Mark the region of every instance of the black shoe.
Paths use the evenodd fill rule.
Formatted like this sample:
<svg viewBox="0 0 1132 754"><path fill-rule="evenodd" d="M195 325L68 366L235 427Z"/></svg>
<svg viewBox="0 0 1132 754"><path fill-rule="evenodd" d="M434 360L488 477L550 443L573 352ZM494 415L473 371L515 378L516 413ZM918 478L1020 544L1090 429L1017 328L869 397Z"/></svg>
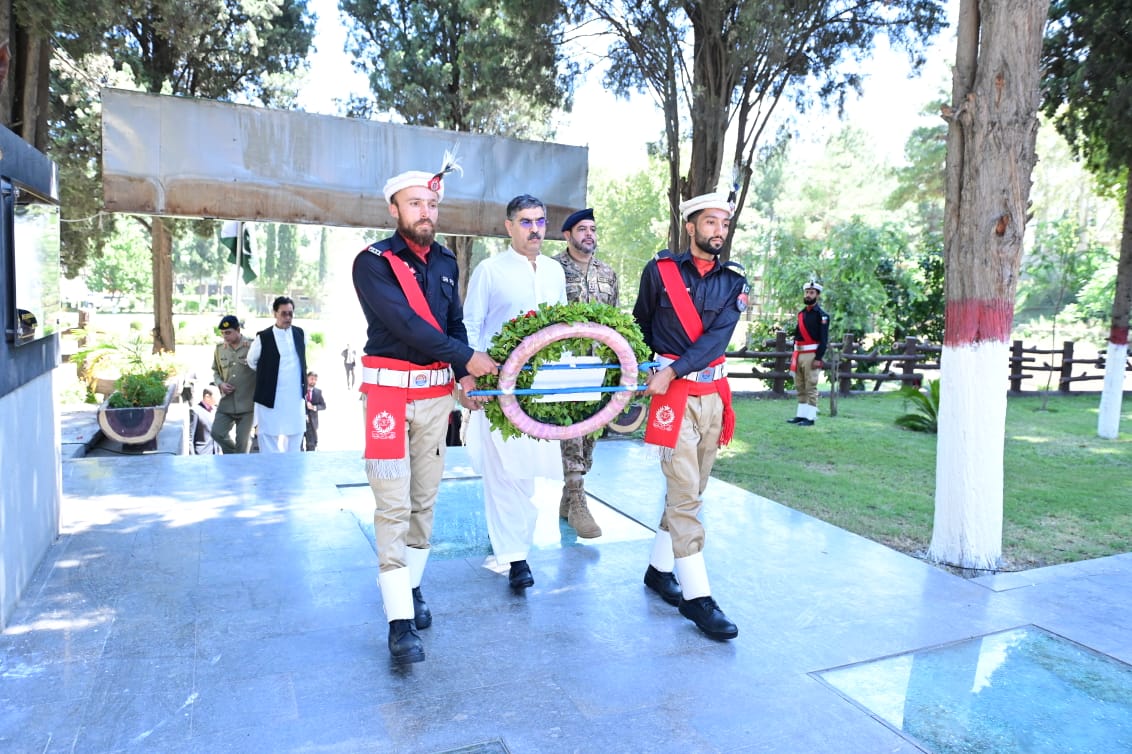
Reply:
<svg viewBox="0 0 1132 754"><path fill-rule="evenodd" d="M815 422L810 419L803 418L795 422L796 426L813 426Z"/></svg>
<svg viewBox="0 0 1132 754"><path fill-rule="evenodd" d="M682 597L681 589L674 573L660 571L650 564L644 576L644 584L659 595L664 601L671 605L676 606L680 604Z"/></svg>
<svg viewBox="0 0 1132 754"><path fill-rule="evenodd" d="M417 629L426 629L432 624L432 615L422 595L420 587L416 587L412 589L412 593L414 608L414 624Z"/></svg>
<svg viewBox="0 0 1132 754"><path fill-rule="evenodd" d="M796 424L804 420L801 416L796 416L792 418L787 420L786 419L787 423Z"/></svg>
<svg viewBox="0 0 1132 754"><path fill-rule="evenodd" d="M398 664L407 664L423 661L425 657L422 643L412 621L407 619L390 620L388 644L393 661Z"/></svg>
<svg viewBox="0 0 1132 754"><path fill-rule="evenodd" d="M510 563L509 584L512 589L525 589L534 585L534 581L532 573L529 566L525 560L521 560Z"/></svg>
<svg viewBox="0 0 1132 754"><path fill-rule="evenodd" d="M682 600L679 604L679 612L684 616L695 623L698 628L711 638L719 640L727 640L735 638L738 634L738 627L729 620L710 596L695 598L691 600Z"/></svg>

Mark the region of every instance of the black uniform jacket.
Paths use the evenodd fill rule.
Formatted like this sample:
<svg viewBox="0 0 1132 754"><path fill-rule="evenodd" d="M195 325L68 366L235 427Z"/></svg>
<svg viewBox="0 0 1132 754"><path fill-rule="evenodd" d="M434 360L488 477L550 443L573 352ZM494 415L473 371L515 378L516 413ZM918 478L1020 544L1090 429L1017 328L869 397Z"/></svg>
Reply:
<svg viewBox="0 0 1132 754"><path fill-rule="evenodd" d="M353 282L368 324L365 354L402 360L422 365L438 361L451 363L457 379L466 375L466 365L475 351L469 346L459 294L457 262L454 253L434 241L424 262L411 251L398 233L360 251L353 264ZM387 259L380 254L390 249L410 265L430 310L444 332L439 331L413 311Z"/></svg>
<svg viewBox="0 0 1132 754"><path fill-rule="evenodd" d="M806 330L811 337L817 341L818 347L815 352L815 359L821 361L827 348L828 343L829 315L816 303L812 308L804 309L798 313L802 316ZM800 342L802 338L800 329L795 325L795 338Z"/></svg>
<svg viewBox="0 0 1132 754"><path fill-rule="evenodd" d="M741 314L746 309L748 286L741 266L736 263L717 264L708 274L701 277L690 250L675 255L664 249L646 264L642 274L639 292L633 313L648 346L657 354L670 354L679 357L671 366L679 377L701 370L725 353ZM694 305L702 320L704 332L693 344L680 322L657 268L657 260L668 256L675 261Z"/></svg>

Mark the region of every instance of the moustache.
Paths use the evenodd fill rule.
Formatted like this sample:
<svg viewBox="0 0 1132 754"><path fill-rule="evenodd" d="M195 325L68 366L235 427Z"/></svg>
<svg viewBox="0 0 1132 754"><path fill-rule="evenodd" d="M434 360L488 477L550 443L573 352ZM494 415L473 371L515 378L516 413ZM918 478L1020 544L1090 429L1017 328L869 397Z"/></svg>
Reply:
<svg viewBox="0 0 1132 754"><path fill-rule="evenodd" d="M528 240L541 240L542 236L541 234L537 233L531 233L529 236Z"/></svg>

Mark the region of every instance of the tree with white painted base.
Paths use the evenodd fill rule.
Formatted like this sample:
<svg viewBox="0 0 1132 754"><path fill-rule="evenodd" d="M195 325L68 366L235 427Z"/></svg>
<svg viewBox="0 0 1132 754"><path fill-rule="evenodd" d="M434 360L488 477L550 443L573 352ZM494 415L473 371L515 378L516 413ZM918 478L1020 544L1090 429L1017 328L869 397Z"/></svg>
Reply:
<svg viewBox="0 0 1132 754"><path fill-rule="evenodd" d="M946 306L937 451L935 516L929 559L974 570L999 567L1002 549L1003 458L1010 331L1035 154L1040 51L1048 0L1000 0L996 2L961 0L951 106L943 112L949 124L945 221L945 276Z"/></svg>
<svg viewBox="0 0 1132 754"><path fill-rule="evenodd" d="M1128 36L1127 20L1132 14L1132 0L1053 0L1050 13L1050 25L1043 51L1044 87L1048 95L1042 107L1055 126L1103 183L1117 184L1124 173L1124 221L1106 360L1105 377L1098 418L1098 436L1109 440L1118 437L1125 376L1132 295L1132 123L1127 105L1132 94L1132 38Z"/></svg>

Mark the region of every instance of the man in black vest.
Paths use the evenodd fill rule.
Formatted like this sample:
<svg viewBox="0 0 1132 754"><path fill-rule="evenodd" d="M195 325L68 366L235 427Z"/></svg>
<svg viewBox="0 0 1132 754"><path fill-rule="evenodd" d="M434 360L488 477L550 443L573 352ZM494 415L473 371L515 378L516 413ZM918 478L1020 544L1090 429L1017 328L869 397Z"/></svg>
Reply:
<svg viewBox="0 0 1132 754"><path fill-rule="evenodd" d="M248 353L248 365L256 370L255 407L259 448L261 453L284 452L299 452L306 425L304 376L307 371L305 351L305 335L302 329L293 325L294 305L292 299L281 295L272 302L276 325L259 332Z"/></svg>
<svg viewBox="0 0 1132 754"><path fill-rule="evenodd" d="M375 500L374 527L379 563L379 584L389 629L388 644L394 663L422 662L425 653L418 631L431 625L432 615L419 589L429 553L435 499L443 471L449 413L453 407L453 371L461 386L460 403L470 410L475 403L463 394L475 386L474 378L497 370L492 358L469 347L459 292L459 273L455 254L435 241L435 229L445 173L459 169L447 155L440 173L412 171L389 178L383 190L398 232L360 252L353 264L353 281L368 325L362 365L362 389L366 405L366 472Z"/></svg>

